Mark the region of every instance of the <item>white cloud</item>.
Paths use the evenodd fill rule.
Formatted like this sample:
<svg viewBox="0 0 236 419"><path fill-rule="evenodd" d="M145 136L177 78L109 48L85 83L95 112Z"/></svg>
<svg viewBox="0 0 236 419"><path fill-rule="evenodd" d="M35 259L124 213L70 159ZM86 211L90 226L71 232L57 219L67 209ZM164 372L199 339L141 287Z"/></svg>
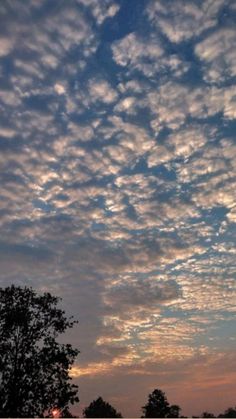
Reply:
<svg viewBox="0 0 236 419"><path fill-rule="evenodd" d="M120 7L119 8L118 4L113 4L111 5L110 5L107 11L107 16L110 17L114 17L117 12L119 11Z"/></svg>
<svg viewBox="0 0 236 419"><path fill-rule="evenodd" d="M158 59L163 53L163 49L157 41L153 41L146 43L134 33L131 33L121 40L113 44L112 48L114 60L121 66L126 66L129 64L139 67L139 63L141 59L145 57L149 57L152 59Z"/></svg>
<svg viewBox="0 0 236 419"><path fill-rule="evenodd" d="M184 0L178 0L174 2L171 0L152 0L147 7L147 14L149 19L156 27L161 29L171 42L178 43L188 40L201 34L203 31L215 26L217 23L217 15L221 6L224 4L224 0L214 0L214 3L210 0L205 0L202 2L191 2Z"/></svg>
<svg viewBox="0 0 236 419"><path fill-rule="evenodd" d="M70 147L70 142L73 140L79 140L83 142L91 140L94 136L94 132L93 128L85 124L85 125L73 123L74 122L69 122L68 127L71 133L71 136L67 138L67 143L66 147L68 148L68 144ZM71 152L72 156L75 152L78 157L82 151L78 148L76 152L76 147L72 147ZM84 152L83 154L80 155L84 155ZM60 141L57 142L60 143Z"/></svg>
<svg viewBox="0 0 236 419"><path fill-rule="evenodd" d="M117 93L109 84L106 80L97 81L92 79L89 83L89 91L91 96L91 100L94 101L98 100L103 102L109 104L113 102L117 99Z"/></svg>
<svg viewBox="0 0 236 419"><path fill-rule="evenodd" d="M205 144L207 140L203 129L197 125L198 126L191 126L181 130L169 136L167 142L170 148L174 148L174 153L176 157L182 156L185 158L187 158L194 153L202 148Z"/></svg>
<svg viewBox="0 0 236 419"><path fill-rule="evenodd" d="M136 102L136 98L134 97L127 97L123 99L116 105L114 110L120 112L125 112L125 111L129 113L129 112L132 113L133 111L133 106L134 106Z"/></svg>
<svg viewBox="0 0 236 419"><path fill-rule="evenodd" d="M11 38L0 37L0 57L3 57L8 55L11 51L13 49L14 43Z"/></svg>
<svg viewBox="0 0 236 419"><path fill-rule="evenodd" d="M160 41L157 36L150 36L149 38L145 39L135 33L131 33L119 41L114 42L112 46L113 58L118 65L125 67L127 67L128 73L137 70L143 73L147 77L152 77L158 73L165 74L166 70L170 70L175 76L179 77L188 70L188 64L179 59L175 53L169 56L166 55Z"/></svg>
<svg viewBox="0 0 236 419"><path fill-rule="evenodd" d="M230 28L225 28L219 29L212 34L196 45L195 50L196 55L206 64L203 70L205 80L209 82L214 82L219 83L228 79L236 76L236 29L228 27Z"/></svg>
<svg viewBox="0 0 236 419"><path fill-rule="evenodd" d="M184 129L177 130L172 134L170 134L164 144L156 144L151 151L148 156L147 162L149 167L158 166L158 165L167 163L179 157L183 157L186 159L201 149L205 144L207 140L206 134L204 128L197 126L190 126Z"/></svg>
<svg viewBox="0 0 236 419"><path fill-rule="evenodd" d="M100 25L108 18L112 18L116 15L120 8L120 6L116 3L111 0L104 0L100 1L96 0L77 0L78 4L82 4L89 9L92 14L96 20L97 24Z"/></svg>
<svg viewBox="0 0 236 419"><path fill-rule="evenodd" d="M101 3L96 3L95 7L92 6L92 12L97 21L97 22L99 25L103 23L107 18L112 18L116 15L120 8L118 5L114 3L107 7L106 9L101 7Z"/></svg>
<svg viewBox="0 0 236 419"><path fill-rule="evenodd" d="M228 220L231 222L232 222L236 223L236 207L234 206L229 212L227 215Z"/></svg>
<svg viewBox="0 0 236 419"><path fill-rule="evenodd" d="M167 82L159 87L156 91L151 91L147 96L147 103L149 106L152 114L156 116L152 121L152 126L154 130L158 132L162 125L167 125L172 129L176 129L180 127L184 122L188 113L188 99L190 95L190 89L186 86L181 85L170 82Z"/></svg>
<svg viewBox="0 0 236 419"><path fill-rule="evenodd" d="M153 116L151 123L153 129L157 134L163 126L167 126L172 129L179 129L183 124L188 116L190 115L195 118L204 119L222 112L226 119L235 119L236 103L235 97L236 91L236 86L218 88L213 86L206 88L201 87L197 88L193 88L189 85L185 85L171 82L167 82L159 86L159 88L154 91L148 92L146 96L140 101L139 106L144 107L148 106Z"/></svg>
<svg viewBox="0 0 236 419"><path fill-rule="evenodd" d="M60 95L65 94L66 90L64 86L62 84L58 83L57 82L54 86L54 90L55 88L56 93Z"/></svg>
<svg viewBox="0 0 236 419"><path fill-rule="evenodd" d="M15 136L16 134L16 132L10 128L7 127L3 128L5 127L0 127L0 136L6 137L7 138L11 138Z"/></svg>
<svg viewBox="0 0 236 419"><path fill-rule="evenodd" d="M9 89L7 90L0 90L0 102L1 100L4 104L5 105L15 107L19 106L21 104L21 100L19 96L18 92Z"/></svg>

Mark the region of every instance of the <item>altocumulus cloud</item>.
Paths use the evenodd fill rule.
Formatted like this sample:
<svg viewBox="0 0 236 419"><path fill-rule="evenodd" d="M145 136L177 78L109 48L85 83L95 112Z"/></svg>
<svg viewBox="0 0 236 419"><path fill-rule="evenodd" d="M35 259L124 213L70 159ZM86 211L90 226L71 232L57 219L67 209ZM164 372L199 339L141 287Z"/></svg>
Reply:
<svg viewBox="0 0 236 419"><path fill-rule="evenodd" d="M128 382L142 398L142 390L136 379L137 373L147 388L155 387L157 373L163 386L188 410L191 402L195 403L194 395L188 394L188 401L184 400L178 389L183 385L186 390L195 379L197 391L212 393L214 379L222 383L222 392L231 385L234 377L230 367L235 342L232 338L235 315L235 281L234 277L235 239L235 124L236 108L235 3L227 0L159 0L136 3L117 0L27 1L7 0L0 4L1 29L0 40L0 217L1 234L0 253L0 275L2 286L12 282L26 284L61 295L66 309L80 318L80 324L72 340L81 350L80 361L73 371L74 378L81 380L82 404L97 396L95 385L103 386L105 395L115 397L106 381L100 382L105 375L116 385L120 408L127 407L126 415L140 415L133 394L129 394L131 403L127 401ZM96 377L93 385L89 377L94 373ZM225 363L225 372L220 366L223 358ZM171 381L181 384L171 388ZM202 410L207 408L203 397ZM205 370L210 379L204 379Z"/></svg>

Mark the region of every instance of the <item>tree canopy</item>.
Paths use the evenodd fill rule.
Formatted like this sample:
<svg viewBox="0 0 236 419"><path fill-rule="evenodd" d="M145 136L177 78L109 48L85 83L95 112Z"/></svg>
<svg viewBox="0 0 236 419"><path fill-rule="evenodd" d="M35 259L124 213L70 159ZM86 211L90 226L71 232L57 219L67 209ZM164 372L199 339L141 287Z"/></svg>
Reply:
<svg viewBox="0 0 236 419"><path fill-rule="evenodd" d="M60 299L48 293L38 294L31 288L25 287L18 287L13 285L4 289L0 287L0 417L42 417L52 415L53 409L57 408L60 412L60 416L67 416L69 412L69 405L79 401L77 395L78 387L70 382L69 370L79 352L69 344L61 344L56 341L57 337L73 326L76 322L73 317L67 318L64 311L57 306Z"/></svg>
<svg viewBox="0 0 236 419"><path fill-rule="evenodd" d="M84 409L83 414L84 417L89 418L122 418L121 414L116 411L116 409L102 399L102 397L98 397L97 399L90 403L90 405Z"/></svg>
<svg viewBox="0 0 236 419"><path fill-rule="evenodd" d="M214 418L215 417L214 414L206 411L202 413L201 417L204 418Z"/></svg>
<svg viewBox="0 0 236 419"><path fill-rule="evenodd" d="M224 413L219 415L218 417L227 418L236 418L236 405L233 409L233 407L229 407Z"/></svg>
<svg viewBox="0 0 236 419"><path fill-rule="evenodd" d="M146 405L142 407L142 409L144 414L145 415L141 417L148 418L154 418L175 417L179 417L180 411L181 410L179 406L175 405L170 405L163 391L158 389L155 389L148 397L148 401Z"/></svg>

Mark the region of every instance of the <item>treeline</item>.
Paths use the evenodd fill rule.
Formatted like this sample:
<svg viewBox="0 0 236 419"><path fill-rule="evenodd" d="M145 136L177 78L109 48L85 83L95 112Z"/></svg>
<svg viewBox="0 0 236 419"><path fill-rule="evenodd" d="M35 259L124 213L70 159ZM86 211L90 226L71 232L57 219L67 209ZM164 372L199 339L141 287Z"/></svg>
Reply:
<svg viewBox="0 0 236 419"><path fill-rule="evenodd" d="M76 322L73 317L67 318L64 311L58 307L59 298L51 295L50 293L38 294L31 288L12 285L4 289L0 287L0 417L4 418L63 417L74 417L70 410L72 405L79 402L78 391L78 386L71 383L69 373L70 369L79 353L78 349L73 348L70 344L62 344L57 341L57 337L68 329L73 327ZM147 403L142 407L143 418L176 418L181 417L181 408L177 405L170 405L163 391L156 389L148 397ZM122 418L121 413L100 397L99 397L83 410L83 417ZM236 418L236 408L230 408L217 417ZM208 412L204 412L200 417L206 418L215 416Z"/></svg>
<svg viewBox="0 0 236 419"><path fill-rule="evenodd" d="M143 414L140 418L185 418L186 416L181 416L181 408L177 405L170 405L168 401L164 392L160 389L156 389L150 394L149 394L147 403L142 407ZM120 412L117 412L115 408L105 401L99 396L97 399L90 403L90 405L84 409L83 413L83 417L88 418L121 418L123 417ZM217 416L209 412L204 412L199 416L191 416L194 418L236 418L236 407L234 408L230 407L223 413Z"/></svg>

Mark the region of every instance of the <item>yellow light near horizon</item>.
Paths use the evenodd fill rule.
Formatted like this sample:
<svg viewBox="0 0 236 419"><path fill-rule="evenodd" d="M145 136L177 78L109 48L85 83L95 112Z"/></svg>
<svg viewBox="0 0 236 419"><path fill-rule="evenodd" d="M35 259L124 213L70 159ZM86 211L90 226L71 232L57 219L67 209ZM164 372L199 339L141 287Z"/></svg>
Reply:
<svg viewBox="0 0 236 419"><path fill-rule="evenodd" d="M60 416L60 410L56 408L55 407L52 411L52 414L54 418L59 418Z"/></svg>

